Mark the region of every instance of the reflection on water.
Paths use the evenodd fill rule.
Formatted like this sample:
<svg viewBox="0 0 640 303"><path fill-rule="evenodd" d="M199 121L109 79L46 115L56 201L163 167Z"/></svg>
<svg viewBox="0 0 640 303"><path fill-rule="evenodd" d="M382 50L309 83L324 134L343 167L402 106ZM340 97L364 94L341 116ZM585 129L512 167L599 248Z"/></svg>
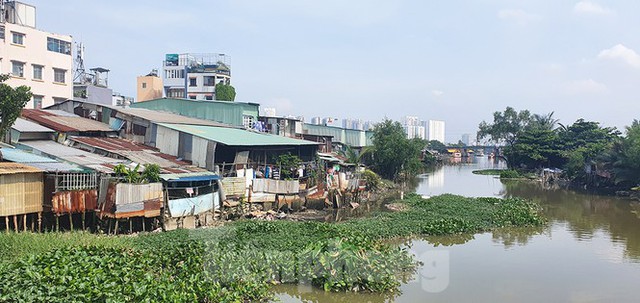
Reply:
<svg viewBox="0 0 640 303"><path fill-rule="evenodd" d="M496 162L483 158L468 158L470 162L464 162L437 167L435 171L418 176L421 181L418 185L416 190L418 193L432 196L447 193L453 193L466 196L501 196L501 192L504 188L499 179L492 176L483 176L479 179L477 175L472 174L472 170L485 169L497 169L505 167L503 162Z"/></svg>
<svg viewBox="0 0 640 303"><path fill-rule="evenodd" d="M413 240L406 244L419 260L433 251L448 253L447 277L448 285L444 291L431 293L424 286L426 282L431 283L434 275L432 267L424 266L413 280L401 286L401 295L384 297L374 294L360 294L326 293L321 290L295 286L279 286L276 291L283 302L638 302L640 273L640 204L623 199L593 195L567 190L546 190L534 182L512 182L504 183L492 176L473 175L470 171L486 168L500 168L504 165L483 158L471 158L471 163L458 163L441 167L432 172L419 177L418 193L426 195L449 193L471 196L497 196L522 197L535 200L542 206L550 224L539 228L523 228L503 229L484 234L431 237L421 240Z"/></svg>
<svg viewBox="0 0 640 303"><path fill-rule="evenodd" d="M443 188L445 183L445 176L444 169L439 168L437 170L430 174L423 175L427 182L428 189L429 188L435 189L438 188Z"/></svg>
<svg viewBox="0 0 640 303"><path fill-rule="evenodd" d="M508 182L505 186L505 196L517 196L532 199L541 204L548 218L552 220L552 224L566 224L567 229L571 232L577 241L585 241L592 242L606 237L609 238L612 246L623 246L624 257L631 261L640 262L640 220L635 212L638 204L625 199L581 193L569 190L544 190L538 183Z"/></svg>

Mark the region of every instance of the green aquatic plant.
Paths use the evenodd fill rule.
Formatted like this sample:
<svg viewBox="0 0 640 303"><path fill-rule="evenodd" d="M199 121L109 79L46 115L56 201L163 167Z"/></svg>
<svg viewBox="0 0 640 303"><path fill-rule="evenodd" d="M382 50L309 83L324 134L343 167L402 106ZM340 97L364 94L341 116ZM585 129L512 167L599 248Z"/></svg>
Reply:
<svg viewBox="0 0 640 303"><path fill-rule="evenodd" d="M0 234L0 252L6 257L0 260L0 274L4 282L0 284L0 302L81 302L85 301L120 302L252 302L270 299L269 285L276 283L296 283L312 285L330 291L368 291L386 293L397 292L404 278L414 272L418 265L406 247L392 244L390 239L458 234L465 235L509 226L542 226L545 222L538 205L524 199L470 198L453 195L443 195L425 199L415 194L408 194L404 200L393 202L405 204L405 210L396 212L377 212L366 218L353 219L342 223L242 220L212 229L185 230L117 237L102 236L87 233L13 234Z"/></svg>

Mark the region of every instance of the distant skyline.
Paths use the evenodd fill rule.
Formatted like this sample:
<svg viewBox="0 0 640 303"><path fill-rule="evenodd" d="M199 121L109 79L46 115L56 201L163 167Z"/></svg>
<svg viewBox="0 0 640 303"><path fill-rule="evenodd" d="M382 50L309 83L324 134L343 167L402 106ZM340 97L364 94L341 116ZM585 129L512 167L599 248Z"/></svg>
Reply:
<svg viewBox="0 0 640 303"><path fill-rule="evenodd" d="M337 0L315 1L288 0L256 1L241 0L233 1L42 1L22 0L37 7L37 28L70 35L86 46L85 64L87 68L99 66L110 69L110 87L124 95L135 96L136 77L160 68L166 53L223 53L230 57L233 84L238 94L236 100L258 102L264 107L276 107L279 114L312 117L354 118L377 121L386 117L399 121L406 115L446 121L448 141L457 142L464 133L475 133L479 122L492 119L492 113L508 106L543 114L553 111L564 125L581 118L598 121L604 125L622 128L640 115L640 0L581 1L575 0L397 1Z"/></svg>

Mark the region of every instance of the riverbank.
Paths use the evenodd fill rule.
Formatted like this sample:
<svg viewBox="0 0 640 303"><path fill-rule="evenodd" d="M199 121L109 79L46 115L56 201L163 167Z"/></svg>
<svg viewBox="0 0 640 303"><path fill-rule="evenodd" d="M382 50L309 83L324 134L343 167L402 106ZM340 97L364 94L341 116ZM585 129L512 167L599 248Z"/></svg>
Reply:
<svg viewBox="0 0 640 303"><path fill-rule="evenodd" d="M537 204L521 199L471 198L449 195L423 199L417 195L408 195L407 199L393 202L407 205L405 210L394 212L377 212L367 218L355 219L340 223L242 220L215 228L112 237L82 233L54 234L0 234L0 254L6 256L0 263L0 273L4 278L0 288L0 302L31 301L65 302L86 300L103 301L112 298L126 302L135 302L149 299L164 302L233 302L266 300L270 297L269 285L275 283L305 283L331 291L369 291L394 294L404 279L416 269L418 264L406 249L384 241L392 238L479 232L507 226L537 226L545 223Z"/></svg>

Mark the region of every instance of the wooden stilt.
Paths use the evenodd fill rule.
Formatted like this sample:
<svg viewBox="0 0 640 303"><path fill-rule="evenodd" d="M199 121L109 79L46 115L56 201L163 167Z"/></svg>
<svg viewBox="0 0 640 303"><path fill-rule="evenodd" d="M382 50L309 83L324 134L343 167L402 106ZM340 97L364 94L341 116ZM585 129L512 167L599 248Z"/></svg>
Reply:
<svg viewBox="0 0 640 303"><path fill-rule="evenodd" d="M42 212L39 212L38 215L38 232L42 232Z"/></svg>
<svg viewBox="0 0 640 303"><path fill-rule="evenodd" d="M115 219L115 222L114 235L117 235L118 230L119 220L117 219Z"/></svg>
<svg viewBox="0 0 640 303"><path fill-rule="evenodd" d="M70 226L70 230L73 230L73 220L72 213L69 213L69 220Z"/></svg>
<svg viewBox="0 0 640 303"><path fill-rule="evenodd" d="M143 216L142 221L142 231L145 232L146 230L145 218Z"/></svg>
<svg viewBox="0 0 640 303"><path fill-rule="evenodd" d="M56 232L59 232L60 231L59 222L59 215L56 214L55 216L56 220Z"/></svg>
<svg viewBox="0 0 640 303"><path fill-rule="evenodd" d="M18 232L19 230L18 220L17 219L17 215L14 215L13 218L14 224L14 228L15 232Z"/></svg>
<svg viewBox="0 0 640 303"><path fill-rule="evenodd" d="M85 231L86 231L86 223L85 225L86 212L83 212L82 215L82 230Z"/></svg>
<svg viewBox="0 0 640 303"><path fill-rule="evenodd" d="M27 214L24 214L23 217L23 231L26 232L27 232Z"/></svg>
<svg viewBox="0 0 640 303"><path fill-rule="evenodd" d="M133 228L132 224L133 218L130 218L128 219L129 223L129 231L131 235Z"/></svg>
<svg viewBox="0 0 640 303"><path fill-rule="evenodd" d="M6 233L9 233L9 218L7 215L5 218L5 223Z"/></svg>
<svg viewBox="0 0 640 303"><path fill-rule="evenodd" d="M111 229L112 221L109 217L107 224L108 224L108 230L107 234L110 235L111 233Z"/></svg>

